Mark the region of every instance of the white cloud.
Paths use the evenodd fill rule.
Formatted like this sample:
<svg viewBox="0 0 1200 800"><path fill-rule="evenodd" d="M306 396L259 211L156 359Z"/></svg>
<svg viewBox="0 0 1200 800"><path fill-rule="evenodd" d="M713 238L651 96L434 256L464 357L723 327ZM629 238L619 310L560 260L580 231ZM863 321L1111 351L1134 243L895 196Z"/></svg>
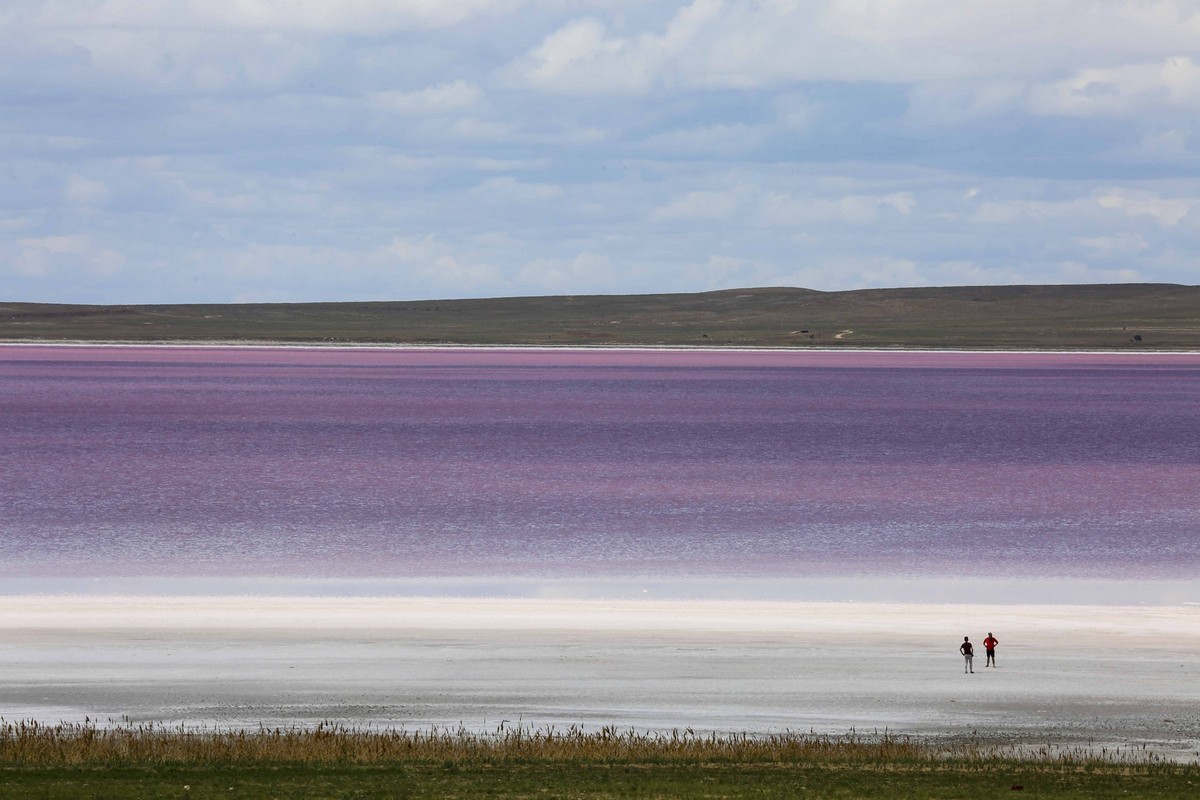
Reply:
<svg viewBox="0 0 1200 800"><path fill-rule="evenodd" d="M568 258L542 258L530 260L519 267L515 273L513 284L533 294L558 294L613 293L624 291L621 287L628 280L606 255L593 252L582 252Z"/></svg>
<svg viewBox="0 0 1200 800"><path fill-rule="evenodd" d="M486 120L473 117L461 117L456 119L447 128L445 133L456 139L471 141L506 141L514 138L514 127L505 123Z"/></svg>
<svg viewBox="0 0 1200 800"><path fill-rule="evenodd" d="M391 151L377 148L348 148L348 152L365 163L372 164L383 163L402 171L416 173L423 172L458 171L492 173L522 170L543 170L551 166L546 159L515 159L476 157L468 155L440 155L430 156L412 155L405 153L396 154Z"/></svg>
<svg viewBox="0 0 1200 800"><path fill-rule="evenodd" d="M28 278L44 278L76 276L82 275L108 277L114 275L125 262L125 258L115 249L101 245L88 236L72 234L19 239L11 261L16 275Z"/></svg>
<svg viewBox="0 0 1200 800"><path fill-rule="evenodd" d="M1146 250L1149 246L1144 236L1139 233L1127 232L1114 235L1085 237L1079 237L1075 240L1086 249L1093 252L1098 256L1107 257L1134 257Z"/></svg>
<svg viewBox="0 0 1200 800"><path fill-rule="evenodd" d="M0 217L0 231L8 233L14 233L26 230L30 226L31 222L30 218L26 216L21 216L17 217Z"/></svg>
<svg viewBox="0 0 1200 800"><path fill-rule="evenodd" d="M402 263L431 263L444 253L444 247L431 234L417 239L401 237L394 238L383 248L383 252L388 256Z"/></svg>
<svg viewBox="0 0 1200 800"><path fill-rule="evenodd" d="M402 266L402 272L382 282L403 284L410 291L417 287L426 293L432 288L451 295L459 293L467 286L493 291L502 285L503 273L496 265L477 260L454 252L452 248L430 234L419 239L396 237L383 247L369 253L366 262L381 270L389 270Z"/></svg>
<svg viewBox="0 0 1200 800"><path fill-rule="evenodd" d="M720 124L694 128L679 129L649 137L643 141L643 147L649 151L673 155L732 155L743 154L759 147L764 141L767 132L763 127L740 124Z"/></svg>
<svg viewBox="0 0 1200 800"><path fill-rule="evenodd" d="M969 218L971 222L993 226L1002 226L1020 224L1025 226L1061 224L1065 221L1087 216L1096 206L1091 200L1076 197L1061 200L1021 199L1003 199L989 200L978 204L971 212Z"/></svg>
<svg viewBox="0 0 1200 800"><path fill-rule="evenodd" d="M999 4L988 0L847 0L730 2L697 0L679 9L660 31L613 32L598 18L572 20L548 36L514 66L531 85L558 92L640 92L671 86L756 87L792 82L832 80L913 83L945 81L947 76L1004 87L1007 81L1033 77L1091 62L1098 67L1116 66L1166 51L1191 53L1200 34L1200 8L1188 0L1126 1L1097 6L1086 0L1014 0ZM1012 87L1001 90L999 99L981 100L984 104L1002 101Z"/></svg>
<svg viewBox="0 0 1200 800"><path fill-rule="evenodd" d="M1200 67L1187 57L1174 57L1158 63L1127 64L1112 68L1085 69L1066 79L1040 87L1031 92L1030 107L1037 113L1086 117L1109 116L1125 116L1150 108L1164 108L1200 112Z"/></svg>
<svg viewBox="0 0 1200 800"><path fill-rule="evenodd" d="M741 191L694 191L675 198L665 205L655 210L652 215L652 219L663 221L674 220L727 220L735 214L742 202Z"/></svg>
<svg viewBox="0 0 1200 800"><path fill-rule="evenodd" d="M321 53L294 39L273 33L249 31L224 34L182 26L173 26L158 30L147 30L137 26L117 27L81 27L66 25L60 30L31 32L29 44L36 46L39 41L50 40L71 45L76 49L73 62L53 65L42 74L34 73L29 76L31 81L54 80L86 86L109 86L117 93L128 94L138 89L166 92L183 91L210 94L246 87L283 88L292 77L305 70L315 69Z"/></svg>
<svg viewBox="0 0 1200 800"><path fill-rule="evenodd" d="M502 271L494 265L454 251L453 247L432 236L394 238L389 241L365 247L321 247L256 242L230 248L194 252L190 269L201 281L235 282L241 289L237 302L282 300L301 301L356 299L437 298L471 296L474 289L483 295L495 294L504 285Z"/></svg>
<svg viewBox="0 0 1200 800"><path fill-rule="evenodd" d="M1028 269L1027 265L1018 268L1002 263L983 263L979 260L967 259L954 259L950 260L934 260L921 264L920 268L922 276L923 285L996 285L1020 283L1042 283L1051 282L1044 273Z"/></svg>
<svg viewBox="0 0 1200 800"><path fill-rule="evenodd" d="M73 175L69 178L63 193L65 200L72 205L87 206L94 206L103 205L109 198L110 192L106 184L102 181L92 180L79 175Z"/></svg>
<svg viewBox="0 0 1200 800"><path fill-rule="evenodd" d="M392 77L405 74L404 43L385 42L398 57L373 69L366 66L356 75L349 75L357 36L377 41L386 36L421 35L466 21L500 15L523 6L523 0L345 0L341 2L250 0L168 0L148 3L131 0L15 0L0 5L0 75L34 86L55 85L106 90L123 96L147 90L163 93L187 92L212 95L231 91L301 89L340 84L348 77L370 77L368 89L393 83Z"/></svg>
<svg viewBox="0 0 1200 800"><path fill-rule="evenodd" d="M794 263L778 263L754 258L731 255L711 255L707 259L686 264L680 271L677 278L678 284L694 291L733 288L750 288L762 286L807 286L820 282L819 272L803 268L797 269Z"/></svg>
<svg viewBox="0 0 1200 800"><path fill-rule="evenodd" d="M917 263L909 259L897 258L878 258L871 262L861 264L858 268L860 284L865 287L895 287L928 285L929 281L918 268Z"/></svg>
<svg viewBox="0 0 1200 800"><path fill-rule="evenodd" d="M1082 261L1028 262L1015 265L982 263L974 260L922 260L882 256L840 257L823 261L820 268L825 276L837 276L841 280L849 279L856 288L886 288L928 286L1032 284L1067 284L1132 282L1145 281L1144 276L1137 269L1097 267ZM809 285L820 287L819 279L810 281Z"/></svg>
<svg viewBox="0 0 1200 800"><path fill-rule="evenodd" d="M1111 155L1120 160L1138 163L1179 164L1200 161L1200 153L1195 152L1191 147L1192 136L1188 131L1179 129L1150 130L1140 135L1137 142L1130 146L1115 148Z"/></svg>
<svg viewBox="0 0 1200 800"><path fill-rule="evenodd" d="M902 215L907 215L911 214L916 204L914 196L911 192L894 192L878 199L878 205L890 207Z"/></svg>
<svg viewBox="0 0 1200 800"><path fill-rule="evenodd" d="M1200 112L1200 68L1190 55L1200 40L1200 6L1189 0L1117 1L1099 6L1087 0L962 0L952 3L928 0L817 0L813 2L698 0L682 6L659 26L631 24L618 15L574 19L562 25L507 67L516 83L547 92L584 95L664 95L715 89L788 89L799 84L830 82L894 84L906 88L910 103L904 120L911 131L957 125L983 118L1020 115L1110 117L1140 121L1150 117ZM765 136L748 130L722 138L722 125L734 128L743 122L660 133L646 145L705 153L735 146L735 153L761 146ZM785 130L807 130L813 125L813 108L804 105L778 116L775 125Z"/></svg>
<svg viewBox="0 0 1200 800"><path fill-rule="evenodd" d="M1143 282L1145 279L1137 269L1127 268L1098 268L1085 263L1069 261L1061 263L1057 267L1056 278L1063 283L1104 283Z"/></svg>
<svg viewBox="0 0 1200 800"><path fill-rule="evenodd" d="M644 92L659 83L672 68L672 63L684 56L709 25L719 21L723 6L722 0L695 0L690 4L678 10L661 33L642 31L630 38L611 35L604 23L593 18L578 19L568 23L552 33L513 66L513 70L534 86L547 90L580 93Z"/></svg>
<svg viewBox="0 0 1200 800"><path fill-rule="evenodd" d="M347 3L241 1L13 0L0 4L0 96L11 109L0 144L0 272L11 295L79 301L398 298L583 291L675 291L776 282L833 289L875 285L1075 280L1135 273L1146 279L1194 279L1200 226L1197 139L1200 7L1194 0L676 0L672 3L352 0ZM113 280L78 280L107 264Z"/></svg>
<svg viewBox="0 0 1200 800"><path fill-rule="evenodd" d="M430 263L420 265L416 276L411 276L407 283L408 292L412 290L413 285L421 286L426 292L430 288L434 287L444 294L462 293L464 287L472 287L467 293L478 292L493 294L503 285L503 272L496 265L480 262L464 261L453 255L441 255Z"/></svg>
<svg viewBox="0 0 1200 800"><path fill-rule="evenodd" d="M892 213L904 216L910 215L916 206L915 196L910 192L893 192L886 194L852 194L841 196L772 193L764 197L761 204L761 218L769 224L787 226L821 224L833 221L855 225L868 225L878 221L881 213Z"/></svg>
<svg viewBox="0 0 1200 800"><path fill-rule="evenodd" d="M642 59L629 57L625 52L631 49L627 43L606 38L607 31L602 23L594 19L582 19L571 22L548 36L529 55L524 77L533 85L544 89L561 91L606 92L616 91L641 92L649 88L652 77L648 66Z"/></svg>
<svg viewBox="0 0 1200 800"><path fill-rule="evenodd" d="M67 156L83 151L98 144L96 138L81 136L58 136L39 133L33 134L0 135L0 148L10 153L26 150L37 152L47 152Z"/></svg>
<svg viewBox="0 0 1200 800"><path fill-rule="evenodd" d="M463 79L409 92L400 92L394 91L376 93L370 98L375 105L385 111L408 115L443 114L457 112L479 106L484 94L474 83Z"/></svg>
<svg viewBox="0 0 1200 800"><path fill-rule="evenodd" d="M818 110L805 96L785 93L775 99L774 104L778 123L786 130L794 132L807 130L812 125Z"/></svg>
<svg viewBox="0 0 1200 800"><path fill-rule="evenodd" d="M1024 108L1029 89L1023 82L1011 80L961 81L952 75L938 80L930 80L915 84L908 91L909 104L905 116L905 123L917 129L955 125L980 118L998 116Z"/></svg>
<svg viewBox="0 0 1200 800"><path fill-rule="evenodd" d="M282 30L334 33L377 34L381 32L419 28L437 28L455 24L476 15L509 11L523 4L518 0L340 0L335 3L318 0L160 0L149 3L132 0L28 0L12 3L0 19L45 28L124 27L133 29Z"/></svg>
<svg viewBox="0 0 1200 800"><path fill-rule="evenodd" d="M562 187L546 184L523 183L510 176L503 176L482 181L471 190L472 194L503 202L535 202L551 200L560 197L563 193Z"/></svg>
<svg viewBox="0 0 1200 800"><path fill-rule="evenodd" d="M1165 198L1153 192L1132 189L1110 188L1097 193L1094 201L1102 208L1121 212L1130 216L1149 216L1165 226L1173 226L1188 215L1197 201L1189 198Z"/></svg>

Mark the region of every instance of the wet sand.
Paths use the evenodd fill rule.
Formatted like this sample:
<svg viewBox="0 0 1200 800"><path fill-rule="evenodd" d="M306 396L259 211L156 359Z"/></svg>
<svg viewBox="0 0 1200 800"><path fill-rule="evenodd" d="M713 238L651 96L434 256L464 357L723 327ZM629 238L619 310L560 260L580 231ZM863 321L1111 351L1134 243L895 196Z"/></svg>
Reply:
<svg viewBox="0 0 1200 800"><path fill-rule="evenodd" d="M1173 758L1196 759L1200 750L1200 606L1187 605L1142 607L628 600L560 600L324 597L117 597L72 595L0 597L0 715L9 720L80 721L84 718L247 727L313 724L326 718L356 725L493 729L503 724L601 726L761 733L784 730L834 733L888 731L929 736L982 735L1026 743L1142 744ZM957 648L965 634L978 644L974 674L965 674ZM981 641L990 629L1000 641L997 669L985 668Z"/></svg>

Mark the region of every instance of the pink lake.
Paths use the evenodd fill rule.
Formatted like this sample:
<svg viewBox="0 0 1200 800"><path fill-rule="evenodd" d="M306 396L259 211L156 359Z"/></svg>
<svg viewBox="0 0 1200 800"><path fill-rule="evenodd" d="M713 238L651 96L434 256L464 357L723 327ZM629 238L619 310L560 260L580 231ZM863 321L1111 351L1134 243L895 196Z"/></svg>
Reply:
<svg viewBox="0 0 1200 800"><path fill-rule="evenodd" d="M720 577L953 576L1191 579L1200 574L1200 354L627 351L49 346L0 345L0 572L4 576L272 576L314 578L375 578L457 576L716 576Z"/></svg>

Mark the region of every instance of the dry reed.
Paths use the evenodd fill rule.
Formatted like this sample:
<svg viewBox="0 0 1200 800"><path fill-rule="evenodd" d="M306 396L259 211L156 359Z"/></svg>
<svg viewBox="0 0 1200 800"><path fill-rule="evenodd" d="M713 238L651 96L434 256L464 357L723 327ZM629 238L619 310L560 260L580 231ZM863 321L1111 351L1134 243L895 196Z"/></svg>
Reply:
<svg viewBox="0 0 1200 800"><path fill-rule="evenodd" d="M297 764L498 763L812 763L886 769L901 766L935 769L968 763L980 769L1018 761L1057 768L1088 769L1116 764L1149 769L1164 764L1154 755L1135 748L1096 751L1091 748L1003 748L972 740L938 745L888 734L831 736L790 732L767 734L699 734L690 729L659 733L609 727L589 731L579 726L538 728L501 725L488 734L460 729L417 730L357 728L327 721L311 728L262 728L250 731L124 723L100 725L90 720L82 724L0 721L0 767L28 767L189 764L193 765L291 763Z"/></svg>

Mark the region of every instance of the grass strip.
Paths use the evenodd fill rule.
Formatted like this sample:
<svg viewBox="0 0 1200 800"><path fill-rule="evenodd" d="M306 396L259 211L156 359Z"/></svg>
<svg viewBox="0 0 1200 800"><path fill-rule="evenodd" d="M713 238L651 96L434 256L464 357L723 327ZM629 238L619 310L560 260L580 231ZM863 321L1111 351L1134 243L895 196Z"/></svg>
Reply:
<svg viewBox="0 0 1200 800"><path fill-rule="evenodd" d="M941 745L888 735L831 737L788 732L765 735L700 735L688 730L660 734L617 729L500 728L491 733L436 729L421 731L361 729L326 723L310 729L263 728L256 731L232 731L149 725L43 725L31 723L0 723L0 797L43 798L221 797L225 798L406 797L869 797L1195 797L1200 790L1200 764L1173 764L1137 748L1095 750L1079 747L1012 748L968 740Z"/></svg>
<svg viewBox="0 0 1200 800"><path fill-rule="evenodd" d="M0 796L18 798L239 798L574 797L693 797L738 798L792 797L983 798L1007 797L1100 798L1195 798L1199 787L1196 771L1180 766L1159 770L1112 766L1082 771L1024 761L987 766L949 761L938 768L866 763L839 769L819 762L781 763L622 764L514 763L355 765L306 764L47 768L0 768Z"/></svg>

